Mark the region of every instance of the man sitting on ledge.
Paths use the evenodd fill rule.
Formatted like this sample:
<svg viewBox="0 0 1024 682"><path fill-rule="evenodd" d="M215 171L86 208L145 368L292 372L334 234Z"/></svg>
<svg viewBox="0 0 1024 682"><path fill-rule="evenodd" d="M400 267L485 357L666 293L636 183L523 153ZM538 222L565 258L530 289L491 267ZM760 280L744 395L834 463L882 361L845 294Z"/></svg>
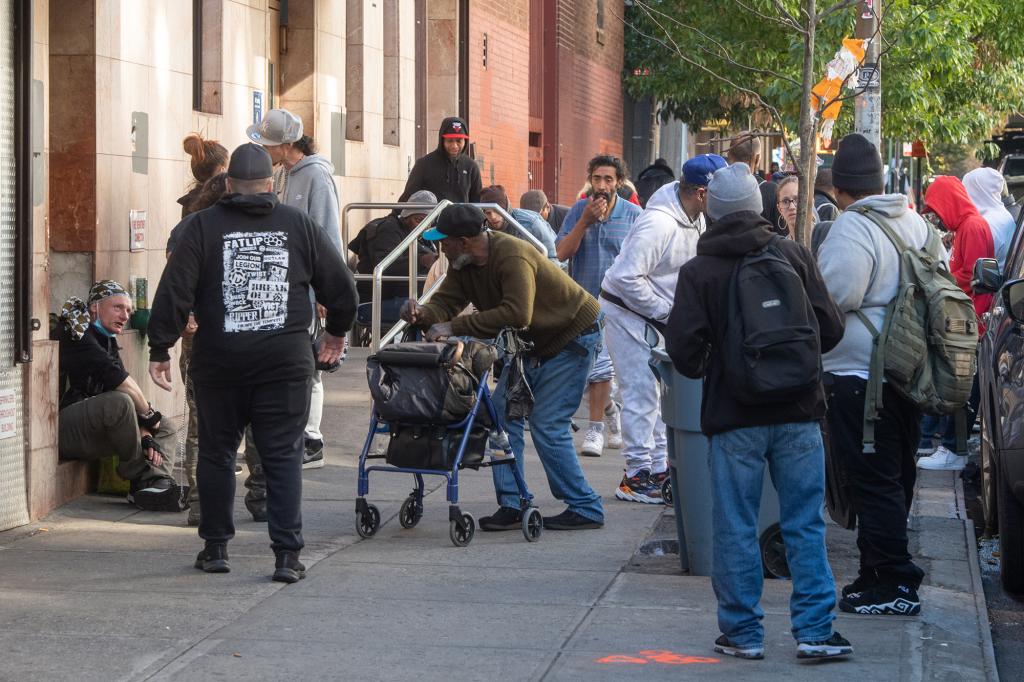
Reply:
<svg viewBox="0 0 1024 682"><path fill-rule="evenodd" d="M87 304L74 296L64 304L60 317L61 326L59 340L60 375L59 454L64 459L94 460L113 455L118 457L118 475L130 481L129 501L145 511L179 511L180 489L171 476L172 462L176 447L178 426L151 407L139 386L126 371L120 357L116 336L124 330L131 312L131 299L123 286L111 280L101 280L90 289Z"/></svg>

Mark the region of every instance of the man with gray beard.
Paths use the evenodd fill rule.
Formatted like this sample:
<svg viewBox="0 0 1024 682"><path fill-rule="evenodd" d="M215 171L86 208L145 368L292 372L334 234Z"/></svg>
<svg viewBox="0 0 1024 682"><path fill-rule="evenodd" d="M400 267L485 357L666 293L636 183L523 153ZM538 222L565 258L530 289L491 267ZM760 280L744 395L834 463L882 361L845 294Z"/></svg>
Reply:
<svg viewBox="0 0 1024 682"><path fill-rule="evenodd" d="M448 275L428 304L421 306L411 300L403 307L402 318L426 331L429 341L458 335L493 339L503 328L526 329L521 336L535 345L524 371L536 404L530 418L531 434L546 473L552 494L568 506L557 516L543 518L545 529L572 530L602 527L604 519L601 498L591 488L579 464L570 431L570 420L580 400L602 336L600 308L596 300L532 245L511 235L485 230L486 217L478 207L462 204L445 207L434 228L422 234L425 240L438 241L450 264ZM516 530L521 524L519 494L512 472L504 465L492 468L499 507L498 512L479 521L483 531ZM518 469L523 469L524 420L507 420L506 427ZM498 414L504 414L505 383L509 373L505 371L494 393ZM471 302L479 312L459 317L459 313Z"/></svg>

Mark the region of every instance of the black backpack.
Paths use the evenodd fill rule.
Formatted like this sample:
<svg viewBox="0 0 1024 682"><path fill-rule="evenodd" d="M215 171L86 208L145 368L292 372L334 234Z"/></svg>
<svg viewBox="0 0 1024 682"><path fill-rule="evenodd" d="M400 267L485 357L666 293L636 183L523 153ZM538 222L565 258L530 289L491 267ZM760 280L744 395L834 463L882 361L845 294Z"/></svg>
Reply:
<svg viewBox="0 0 1024 682"><path fill-rule="evenodd" d="M726 383L739 402L754 405L775 402L796 396L814 388L821 380L821 356L817 321L802 280L778 247L781 237L775 236L767 245L742 257L737 263L732 274L728 294L728 320L723 342Z"/></svg>

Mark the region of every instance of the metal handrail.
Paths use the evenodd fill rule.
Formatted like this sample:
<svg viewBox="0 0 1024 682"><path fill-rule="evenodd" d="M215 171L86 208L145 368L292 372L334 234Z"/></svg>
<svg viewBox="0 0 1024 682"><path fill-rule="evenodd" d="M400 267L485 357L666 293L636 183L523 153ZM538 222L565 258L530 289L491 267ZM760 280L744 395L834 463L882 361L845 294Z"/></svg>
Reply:
<svg viewBox="0 0 1024 682"><path fill-rule="evenodd" d="M428 211L436 206L433 204L392 202L390 203L364 203L350 203L345 205L342 210L341 222L342 238L345 249L347 249L349 243L348 214L350 210L403 209L424 209Z"/></svg>
<svg viewBox="0 0 1024 682"><path fill-rule="evenodd" d="M417 245L420 235L430 227L444 208L453 203L445 199L439 202L401 242L397 247L376 265L373 271L371 313L371 351L375 353L380 347L381 319L382 315L381 304L383 273L400 255L404 251L408 250L409 266L409 299L417 299L417 278L413 273L418 271Z"/></svg>
<svg viewBox="0 0 1024 682"><path fill-rule="evenodd" d="M404 320L399 320L380 340L374 347L373 352L390 343L401 334L409 324ZM420 305L428 302L438 289L447 276L447 272L443 272L438 278L423 294L417 301Z"/></svg>
<svg viewBox="0 0 1024 682"><path fill-rule="evenodd" d="M423 295L417 299L417 284L421 279L418 274L417 242L421 234L429 228L443 209L453 203L445 199L436 205L425 204L379 203L355 203L346 205L343 210L343 236L348 243L347 224L347 214L349 209L366 209L425 208L432 209L395 249L376 265L372 275L354 275L357 281L372 280L371 325L371 352L375 352L398 336L409 325L400 319L382 338L381 290L383 281L396 281L408 279L409 287L409 298L422 304L427 302L447 276L444 272ZM546 245L527 230L503 207L495 203L473 203L477 208L494 210L518 230L520 234L547 258L549 254ZM408 276L382 274L405 250L408 250L409 266ZM444 265L444 254L440 251L438 255Z"/></svg>

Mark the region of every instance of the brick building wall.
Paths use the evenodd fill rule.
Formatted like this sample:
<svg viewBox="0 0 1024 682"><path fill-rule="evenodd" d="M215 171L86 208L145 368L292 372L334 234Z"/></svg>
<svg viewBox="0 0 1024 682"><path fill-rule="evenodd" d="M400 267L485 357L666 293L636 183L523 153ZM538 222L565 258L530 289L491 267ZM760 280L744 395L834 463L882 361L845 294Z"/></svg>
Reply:
<svg viewBox="0 0 1024 682"><path fill-rule="evenodd" d="M555 187L545 187L560 203L571 203L586 180L586 162L598 153L622 154L623 98L621 84L623 49L622 0L545 0L556 4L554 31L548 33L555 41L556 64L540 73L530 73L530 41L544 40L543 35L530 35L530 0L475 0L470 4L469 59L469 123L484 184L504 184L513 206L529 184L530 79L555 79L556 113L544 121L543 137L557 143L546 149L543 164L556 166ZM603 24L599 39L598 4L604 5Z"/></svg>
<svg viewBox="0 0 1024 682"><path fill-rule="evenodd" d="M476 158L481 170L483 185L498 184L505 186L512 206L517 206L519 197L528 189L529 82L529 0L475 0L470 4L469 67L469 125L471 137L476 146ZM486 35L486 66L484 63Z"/></svg>
<svg viewBox="0 0 1024 682"><path fill-rule="evenodd" d="M622 154L623 108L622 81L624 26L618 18L623 14L623 0L608 0L604 1L603 42L598 41L598 0L558 0L557 40L558 60L558 124L559 164L557 196L561 203L571 203L586 180L586 163L597 153Z"/></svg>

